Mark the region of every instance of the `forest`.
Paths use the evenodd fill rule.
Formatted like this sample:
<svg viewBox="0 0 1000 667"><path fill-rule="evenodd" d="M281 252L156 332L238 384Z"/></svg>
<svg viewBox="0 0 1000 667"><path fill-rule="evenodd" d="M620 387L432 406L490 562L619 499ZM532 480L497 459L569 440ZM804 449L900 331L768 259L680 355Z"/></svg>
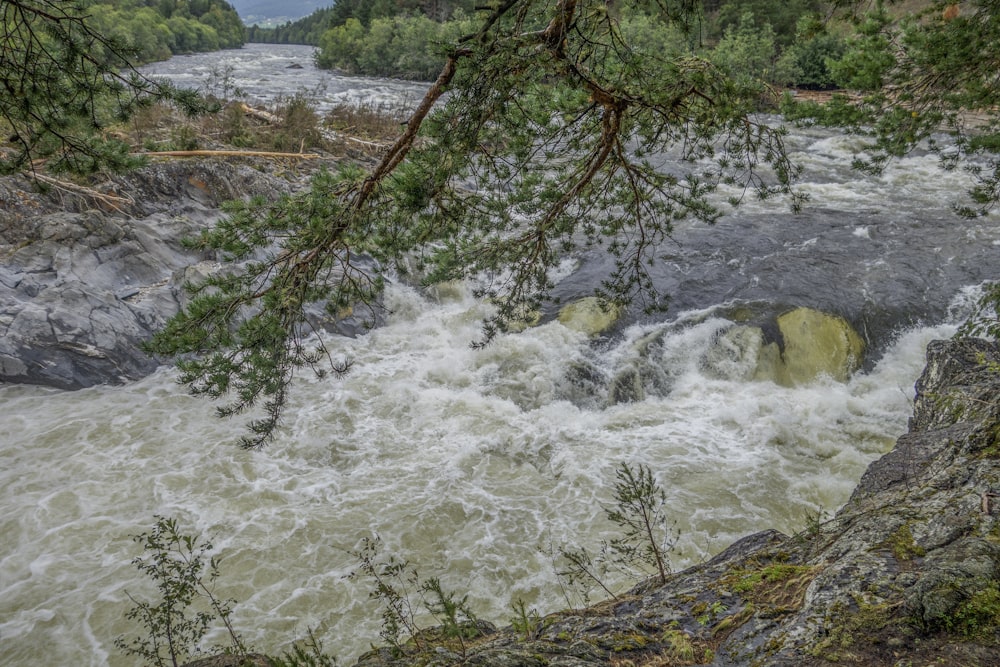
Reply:
<svg viewBox="0 0 1000 667"><path fill-rule="evenodd" d="M136 50L133 61L141 63L163 60L172 55L241 47L245 41L245 28L234 8L224 0L100 0L89 4L90 25L97 31L109 37L117 38L133 45Z"/></svg>
<svg viewBox="0 0 1000 667"><path fill-rule="evenodd" d="M622 32L637 51L674 55L683 51L705 55L726 70L764 78L775 84L808 89L842 88L847 78L827 65L842 58L847 48L850 25L829 20L835 4L821 0L728 0L704 2L695 16L693 28L689 33L672 24L654 1L615 8ZM331 7L273 29L248 28L248 42L309 44L320 47L317 65L354 74L415 79L432 79L444 64L443 46L474 28L474 3L469 1L417 0L363 2L359 0L342 0Z"/></svg>

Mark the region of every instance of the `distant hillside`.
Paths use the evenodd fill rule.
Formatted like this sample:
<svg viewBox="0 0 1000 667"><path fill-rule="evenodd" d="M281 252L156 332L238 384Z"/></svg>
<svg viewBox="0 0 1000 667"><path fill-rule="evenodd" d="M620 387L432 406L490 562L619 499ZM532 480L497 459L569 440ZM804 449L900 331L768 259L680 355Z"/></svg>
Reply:
<svg viewBox="0 0 1000 667"><path fill-rule="evenodd" d="M328 7L334 4L334 0L230 0L244 22L249 25L273 26L296 20L309 15L317 9Z"/></svg>

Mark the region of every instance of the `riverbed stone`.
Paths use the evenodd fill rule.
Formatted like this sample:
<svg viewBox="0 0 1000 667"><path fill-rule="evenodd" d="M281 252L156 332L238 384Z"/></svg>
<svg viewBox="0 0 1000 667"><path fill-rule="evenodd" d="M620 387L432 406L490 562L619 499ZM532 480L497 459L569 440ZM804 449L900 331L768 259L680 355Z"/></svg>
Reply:
<svg viewBox="0 0 1000 667"><path fill-rule="evenodd" d="M809 382L821 375L827 375L843 383L862 363L864 351L864 343L848 322L840 317L809 308L797 308L779 316L777 322L784 344L782 353L788 381L792 384L801 384Z"/></svg>

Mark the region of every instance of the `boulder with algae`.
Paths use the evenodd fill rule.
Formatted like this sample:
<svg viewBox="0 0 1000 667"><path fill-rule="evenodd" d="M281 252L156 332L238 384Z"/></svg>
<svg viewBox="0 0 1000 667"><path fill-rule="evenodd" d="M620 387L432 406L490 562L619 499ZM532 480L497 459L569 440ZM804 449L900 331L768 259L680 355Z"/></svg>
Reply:
<svg viewBox="0 0 1000 667"><path fill-rule="evenodd" d="M766 336L761 328L747 325L736 325L721 334L713 347L706 355L705 362L706 368L728 379L741 380L769 380L784 386L791 386L807 383L825 375L843 383L861 366L865 349L863 340L844 318L808 308L796 308L777 317L774 323L781 341L766 342Z"/></svg>
<svg viewBox="0 0 1000 667"><path fill-rule="evenodd" d="M446 644L409 649L401 657L380 649L361 656L359 667L398 667L463 664L486 667L618 665L624 667L694 665L725 667L816 667L823 665L891 666L942 665L989 667L1000 664L1000 381L1000 346L981 340L937 341L928 346L928 366L919 382L910 432L901 437L892 451L869 467L850 500L830 521L812 524L795 537L768 530L742 539L706 563L669 575L664 583L651 580L622 595L588 609L562 611L469 641L462 647Z"/></svg>
<svg viewBox="0 0 1000 667"><path fill-rule="evenodd" d="M777 317L777 323L784 342L782 358L789 383L796 384L807 382L822 374L826 374L840 381L844 381L860 366L864 351L864 343L848 322L843 318L807 308L798 308Z"/></svg>
<svg viewBox="0 0 1000 667"><path fill-rule="evenodd" d="M591 336L595 336L611 328L618 320L622 313L621 307L617 305L595 297L586 297L562 307L558 315L558 319L564 326Z"/></svg>

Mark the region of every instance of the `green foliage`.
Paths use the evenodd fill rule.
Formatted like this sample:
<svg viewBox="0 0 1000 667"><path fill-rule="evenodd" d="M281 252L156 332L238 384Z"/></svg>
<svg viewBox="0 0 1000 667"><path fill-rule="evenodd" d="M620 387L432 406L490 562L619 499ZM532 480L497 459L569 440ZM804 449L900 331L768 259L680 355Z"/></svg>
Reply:
<svg viewBox="0 0 1000 667"><path fill-rule="evenodd" d="M359 562L359 569L349 575L350 579L366 578L373 584L368 598L377 601L381 608L382 624L380 635L397 657L404 655L409 645L422 652L433 645L457 646L464 655L467 641L481 635L478 620L468 605L467 596L458 599L454 593L444 590L439 579L434 577L421 580L415 568L407 561L381 553L381 539L377 536L363 538L360 549L350 553ZM422 612L428 612L439 626L433 631L422 629L416 617Z"/></svg>
<svg viewBox="0 0 1000 667"><path fill-rule="evenodd" d="M945 626L948 631L956 633L968 638L991 636L1000 625L1000 588L997 583L993 582L988 587L976 592L968 599L962 602L954 612L946 620Z"/></svg>
<svg viewBox="0 0 1000 667"><path fill-rule="evenodd" d="M219 573L219 560L211 556L212 544L180 533L175 519L158 516L154 528L149 532L135 536L133 540L142 545L143 555L132 560L136 568L155 582L159 598L154 602L139 600L128 594L134 605L125 615L127 619L138 622L146 633L128 640L124 635L115 640L115 645L127 655L136 656L158 667L169 665L176 667L199 650L199 644L213 623L219 620L225 627L232 643L226 650L245 658L248 650L230 622L234 600L219 598L214 591L214 585Z"/></svg>
<svg viewBox="0 0 1000 667"><path fill-rule="evenodd" d="M258 447L268 440L278 422L287 387L296 368L311 367L320 375L324 374L322 343L310 345L305 338L312 331L302 312L306 304L322 300L331 317L344 308L373 304L382 287L382 277L351 263L350 250L365 239L352 236L365 233L358 224L352 232L327 227L324 221L353 215L344 207L343 194L357 187L361 173L355 168L345 167L335 173L319 171L307 191L268 203L259 198L227 203L227 219L191 243L195 247L222 251L229 261L242 263L246 270L221 273L190 289L194 297L188 307L149 342L150 351L168 355L197 350L207 356L180 361L181 381L188 384L194 393L217 397L235 393L235 401L219 410L220 417L244 413L262 397L266 397L264 417L250 424L251 435L242 438L243 447ZM283 237L291 255L326 246L332 251L322 264L292 263L287 255L257 261L254 254L274 236ZM274 274L284 277L263 295L262 308L245 315L237 328L232 326L233 317L259 300L260 277ZM331 363L334 372L347 372L349 362Z"/></svg>
<svg viewBox="0 0 1000 667"><path fill-rule="evenodd" d="M637 299L650 312L665 306L650 277L659 244L667 239L676 221L691 217L710 222L723 213L710 197L720 183L730 183L761 198L789 193L795 170L784 151L783 132L753 114L764 88L760 81L730 77L707 61L687 53L678 56L632 49L604 0L563 4L534 0L509 0L477 13L478 30L456 38L446 50L445 65L398 140L367 174L355 172L319 175L308 192L271 203L236 204L216 231L203 237L201 247L226 252L234 262L232 271L209 279L189 306L155 340L151 348L160 354L185 355L184 378L199 393L236 398L223 414L236 414L264 399L265 419L255 422L251 445L263 444L276 427L294 371L304 366L318 367L326 352L320 339L305 340L313 324L306 315L317 304L334 314L343 308L375 303L386 269L410 270L427 283L473 277L481 287L476 293L497 306L484 325L483 345L520 314L534 309L551 287L550 272L569 253L604 246L616 262L597 295L615 306ZM673 148L686 169L665 168L655 155ZM361 21L344 24L345 30L365 30Z"/></svg>
<svg viewBox="0 0 1000 667"><path fill-rule="evenodd" d="M285 651L281 657L269 656L270 661L273 667L337 667L335 658L325 653L322 644L310 627L306 640L293 644L292 649Z"/></svg>
<svg viewBox="0 0 1000 667"><path fill-rule="evenodd" d="M826 89L834 87L835 83L829 69L828 62L840 59L843 55L846 47L843 38L827 32L825 23L812 16L805 16L799 22L796 41L783 51L776 66L775 81L805 89Z"/></svg>
<svg viewBox="0 0 1000 667"><path fill-rule="evenodd" d="M675 545L679 536L671 527L664 512L666 501L665 492L654 479L650 467L640 464L635 470L626 463L621 463L616 470L616 481L614 487L614 505L606 510L608 518L623 530L622 537L609 541L610 551L618 562L628 566L644 565L654 567L660 583L665 583L666 576L670 569L667 556Z"/></svg>
<svg viewBox="0 0 1000 667"><path fill-rule="evenodd" d="M889 16L881 6L863 18L857 27L856 35L846 41L845 52L839 59L831 60L827 65L831 78L839 87L864 91L880 91L887 81L895 64L891 49L893 38L891 32L892 26Z"/></svg>
<svg viewBox="0 0 1000 667"><path fill-rule="evenodd" d="M975 311L963 325L960 330L960 334L966 336L975 336L987 338L993 340L1000 340L1000 281L986 285L983 297L979 301Z"/></svg>
<svg viewBox="0 0 1000 667"><path fill-rule="evenodd" d="M887 538L884 544L891 550L896 560L901 562L911 560L915 557L921 557L925 555L925 550L916 543L911 530L908 524L903 524Z"/></svg>
<svg viewBox="0 0 1000 667"><path fill-rule="evenodd" d="M41 159L51 172L89 173L105 168L118 170L136 165L126 144L108 135L107 129L157 100L171 99L191 113L201 107L194 93L179 91L161 83L142 78L129 64L137 51L119 37L103 34L93 26L86 3L80 1L12 0L0 4L0 24L3 44L0 71L0 130L7 139L0 145L0 173L7 174L39 167Z"/></svg>
<svg viewBox="0 0 1000 667"><path fill-rule="evenodd" d="M542 624L542 620L537 610L533 608L528 608L523 599L519 598L510 605L515 615L510 621L512 629L517 633L525 640L533 639L538 631Z"/></svg>
<svg viewBox="0 0 1000 667"><path fill-rule="evenodd" d="M879 174L891 159L903 155L920 144L938 152L945 168L965 167L977 180L969 193L970 203L957 208L965 216L983 215L1000 200L1000 166L991 144L974 138L998 133L997 106L1000 102L1000 90L995 85L995 74L1000 68L1000 13L995 3L981 0L962 4L957 16L943 10L952 3L932 1L921 14L908 13L896 21L879 2L874 10L856 18L856 33L847 39L846 51L840 59L826 62L836 84L859 90L867 94L854 104L848 127L872 138L865 152L855 162L856 167L869 174ZM951 135L951 142L940 142L936 137L944 131ZM982 114L983 122L968 123L977 114Z"/></svg>
<svg viewBox="0 0 1000 667"><path fill-rule="evenodd" d="M407 79L432 80L442 68L446 59L445 45L474 30L475 22L459 12L451 21L439 23L423 15L390 17L374 19L366 26L354 18L324 33L319 42L320 50L315 58L320 68L336 68L350 73L374 76L390 76Z"/></svg>
<svg viewBox="0 0 1000 667"><path fill-rule="evenodd" d="M367 26L372 20L405 15L421 15L440 22L447 20L457 11L472 12L479 3L474 0L339 0L332 9L331 23L335 26L342 24L352 17Z"/></svg>
<svg viewBox="0 0 1000 667"><path fill-rule="evenodd" d="M476 617L469 606L467 596L458 599L454 593L443 589L439 579L433 577L427 579L422 582L419 589L426 609L432 614L439 624L441 635L447 640L457 640L464 651L465 645L465 640L477 637L480 633Z"/></svg>
<svg viewBox="0 0 1000 667"><path fill-rule="evenodd" d="M640 464L635 470L625 462L616 467L616 480L614 484L614 505L604 508L608 518L622 530L621 536L602 542L600 552L594 557L584 548L561 547L558 552L561 561L557 566L556 574L571 587L585 604L589 604L591 592L596 585L611 598L617 598L606 582L611 573L622 573L632 576L647 576L652 572L660 583L664 583L670 570L668 555L675 545L680 534L668 524L664 509L666 494L654 479L650 467Z"/></svg>
<svg viewBox="0 0 1000 667"><path fill-rule="evenodd" d="M334 7L318 9L310 15L293 22L288 22L283 25L272 28L263 28L255 25L247 27L247 41L253 43L300 44L318 46L322 34L332 26Z"/></svg>
<svg viewBox="0 0 1000 667"><path fill-rule="evenodd" d="M741 15L739 22L727 30L711 55L711 61L732 76L746 77L752 80L771 80L777 55L774 33L769 23L758 24L751 12L746 12Z"/></svg>
<svg viewBox="0 0 1000 667"><path fill-rule="evenodd" d="M616 595L606 582L610 572L609 559L605 557L606 550L602 550L601 554L595 558L586 548L577 548L564 545L559 548L557 553L559 560L555 562L555 573L564 589L567 605L574 606L574 601L569 593L571 591L585 607L591 603L591 594L596 586L610 599L618 599Z"/></svg>
<svg viewBox="0 0 1000 667"><path fill-rule="evenodd" d="M769 26L776 42L780 47L785 47L796 41L796 28L801 17L821 11L830 3L819 0L728 0L720 4L714 15L710 37L714 37L738 27L743 21L743 16L748 13L756 17L760 24Z"/></svg>
<svg viewBox="0 0 1000 667"><path fill-rule="evenodd" d="M765 584L783 582L794 577L798 577L804 574L810 574L814 573L813 567L782 563L778 563L742 571L736 573L732 589L736 592L743 594L750 594Z"/></svg>
<svg viewBox="0 0 1000 667"><path fill-rule="evenodd" d="M146 62L166 59L173 54L239 48L245 41L245 29L236 11L225 0L207 0L203 2L181 2L177 0L107 0L88 3L89 20L95 29L107 36L113 36L135 46L135 62Z"/></svg>

